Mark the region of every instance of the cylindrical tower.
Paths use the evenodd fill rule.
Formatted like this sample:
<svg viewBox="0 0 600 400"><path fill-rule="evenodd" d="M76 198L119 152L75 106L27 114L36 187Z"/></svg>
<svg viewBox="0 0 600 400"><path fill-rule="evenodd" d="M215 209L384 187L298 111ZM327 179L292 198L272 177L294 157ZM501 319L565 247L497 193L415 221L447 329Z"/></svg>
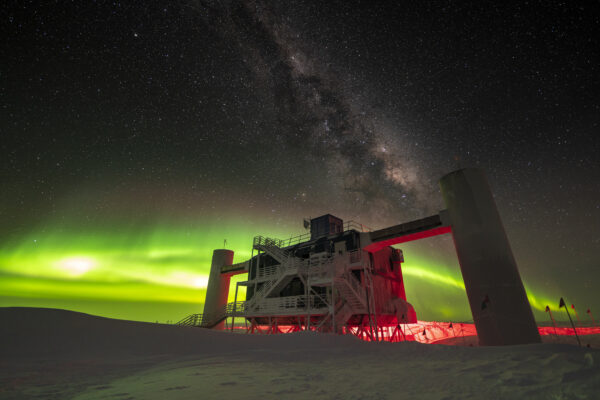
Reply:
<svg viewBox="0 0 600 400"><path fill-rule="evenodd" d="M454 242L469 302L479 339L480 345L506 345L536 343L541 341L533 315L517 266L486 178L480 169L463 169L450 173L439 180L441 190L449 215Z"/></svg>
<svg viewBox="0 0 600 400"><path fill-rule="evenodd" d="M221 274L221 267L231 265L233 260L234 252L231 250L221 249L213 250L213 254L204 307L204 321L214 321L219 318L227 303L231 276L228 274ZM224 327L224 321L220 321L212 328L221 329Z"/></svg>

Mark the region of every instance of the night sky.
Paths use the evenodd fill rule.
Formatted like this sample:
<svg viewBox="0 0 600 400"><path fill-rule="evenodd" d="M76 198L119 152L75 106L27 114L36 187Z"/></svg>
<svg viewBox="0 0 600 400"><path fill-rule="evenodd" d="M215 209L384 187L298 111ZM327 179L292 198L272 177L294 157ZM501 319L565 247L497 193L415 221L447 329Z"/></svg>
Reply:
<svg viewBox="0 0 600 400"><path fill-rule="evenodd" d="M226 246L236 251L236 262L248 259L254 234L283 238L303 233L302 219L329 213L376 229L432 215L444 208L437 182L440 177L460 167L479 167L486 172L537 318L545 322L544 305L556 310L561 296L574 305L584 321L588 306L600 317L600 90L599 13L586 2L529 1L513 8L489 1L467 6L452 2L303 1L299 2L175 1L170 2L10 1L1 4L2 32L0 67L0 305L59 307L119 318L152 321L177 320L202 308L212 249ZM451 237L447 235L400 246L405 254L404 274L408 298L422 319L471 320Z"/></svg>

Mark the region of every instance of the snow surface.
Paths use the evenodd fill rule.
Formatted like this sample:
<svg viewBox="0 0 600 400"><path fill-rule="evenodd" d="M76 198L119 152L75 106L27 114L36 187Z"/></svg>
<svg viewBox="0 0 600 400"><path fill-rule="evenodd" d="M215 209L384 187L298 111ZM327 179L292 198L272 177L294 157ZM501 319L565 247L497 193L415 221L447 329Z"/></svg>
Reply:
<svg viewBox="0 0 600 400"><path fill-rule="evenodd" d="M412 342L396 343L367 343L353 337L304 332L285 335L246 335L167 325L115 320L62 310L25 308L0 308L0 399L307 399L600 399L600 350L563 344L546 344L499 347L465 347L421 344Z"/></svg>

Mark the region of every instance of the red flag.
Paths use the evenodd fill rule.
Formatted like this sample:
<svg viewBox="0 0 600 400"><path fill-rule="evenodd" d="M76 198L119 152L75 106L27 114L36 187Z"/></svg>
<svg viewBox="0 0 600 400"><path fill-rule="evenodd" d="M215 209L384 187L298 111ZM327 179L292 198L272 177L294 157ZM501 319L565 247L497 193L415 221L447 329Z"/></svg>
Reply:
<svg viewBox="0 0 600 400"><path fill-rule="evenodd" d="M561 297L560 299L559 308L564 307L566 307L566 305L563 298Z"/></svg>
<svg viewBox="0 0 600 400"><path fill-rule="evenodd" d="M574 309L575 309L574 304L571 304L571 308Z"/></svg>
<svg viewBox="0 0 600 400"><path fill-rule="evenodd" d="M548 305L547 305L545 309L546 312L550 312L550 309Z"/></svg>

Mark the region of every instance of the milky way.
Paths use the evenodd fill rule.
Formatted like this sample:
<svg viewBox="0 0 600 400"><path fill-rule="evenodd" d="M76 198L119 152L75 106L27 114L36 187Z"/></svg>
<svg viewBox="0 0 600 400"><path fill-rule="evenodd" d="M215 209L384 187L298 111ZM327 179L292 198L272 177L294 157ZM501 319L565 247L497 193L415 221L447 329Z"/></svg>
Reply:
<svg viewBox="0 0 600 400"><path fill-rule="evenodd" d="M435 211L434 193L429 190L433 177L425 173L420 163L407 157L406 145L402 143L398 129L388 123L369 106L354 99L351 92L330 67L318 58L318 52L308 53L298 34L274 14L270 6L261 2L202 3L195 3L198 14L206 16L205 22L218 31L225 39L236 43L241 55L259 83L273 98L278 124L274 129L275 137L288 152L302 152L309 163L319 165L327 172L327 180L338 199L352 198L351 206L379 219L399 213L406 216L424 215Z"/></svg>
<svg viewBox="0 0 600 400"><path fill-rule="evenodd" d="M585 3L530 2L514 6L436 2L285 1L180 1L163 4L144 2L3 2L0 7L7 33L0 46L0 115L2 138L0 142L0 305L54 306L134 319L168 319L201 309L211 249L226 246L235 250L237 262L248 256L254 234L283 238L304 232L301 219L329 213L376 229L432 215L444 208L437 184L438 178L460 167L476 167L485 170L537 318L547 318L542 309L563 296L578 307L599 307L596 284L600 279L600 168L598 14ZM407 294L423 318L470 318L451 237L447 235L404 245ZM154 305L142 305L152 293L157 293Z"/></svg>

